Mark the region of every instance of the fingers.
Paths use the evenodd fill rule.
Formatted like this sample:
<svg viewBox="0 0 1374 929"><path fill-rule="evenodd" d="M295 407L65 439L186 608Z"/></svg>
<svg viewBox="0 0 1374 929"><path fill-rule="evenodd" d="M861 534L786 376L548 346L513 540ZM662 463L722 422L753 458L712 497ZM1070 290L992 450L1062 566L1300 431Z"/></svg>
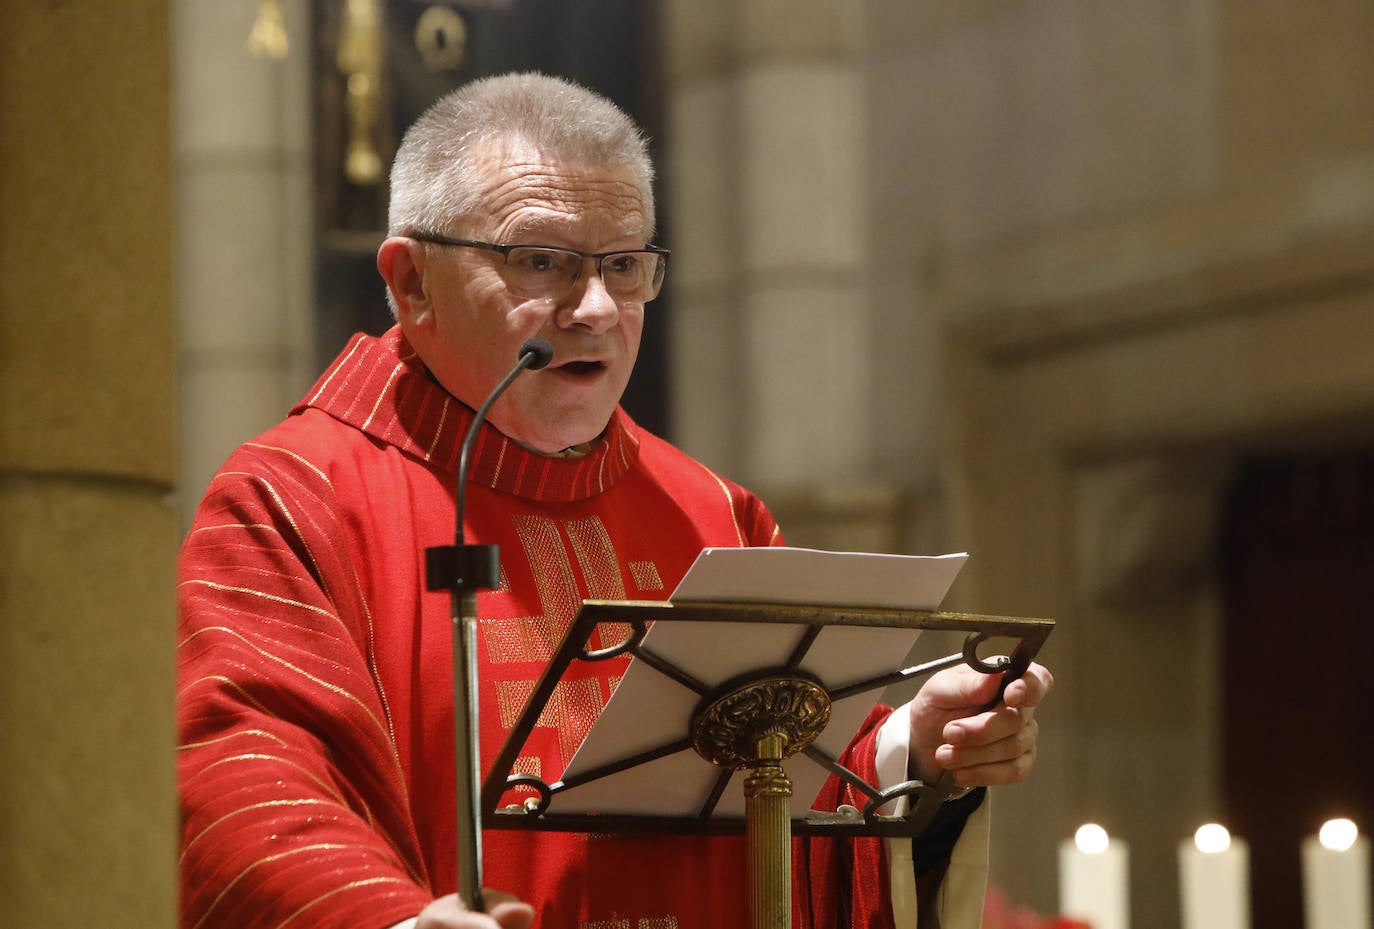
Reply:
<svg viewBox="0 0 1374 929"><path fill-rule="evenodd" d="M533 925L535 913L531 905L513 899L507 902L496 903L490 906L490 915L502 929L528 929Z"/></svg>
<svg viewBox="0 0 1374 929"><path fill-rule="evenodd" d="M1006 686L1003 696L1004 703L1012 707L1035 707L1045 698L1055 681L1050 671L1042 665L1032 663L1021 677Z"/></svg>
<svg viewBox="0 0 1374 929"><path fill-rule="evenodd" d="M1007 684L1001 700L995 707L979 712L995 698L1002 681L1000 674L984 674L966 666L957 666L938 673L929 680L911 703L910 768L914 776L928 783L942 771L952 771L959 786L982 786L1013 783L1026 778L1035 762L1038 727L1035 711L1053 685L1053 677L1043 665L1031 663L1021 677Z"/></svg>
<svg viewBox="0 0 1374 929"><path fill-rule="evenodd" d="M967 712L986 705L995 698L1002 683L1002 675L984 673L966 665L960 665L935 674L922 688L925 699L931 706L950 712ZM1046 667L1032 662L1023 675L1016 680L1008 683L1003 693L1003 701L1010 706L1034 706L1043 700L1053 684L1053 677Z"/></svg>
<svg viewBox="0 0 1374 929"><path fill-rule="evenodd" d="M1021 781L1030 773L1036 758L1038 735L1038 723L1033 719L1027 719L1004 737L989 741L968 741L958 744L946 743L936 750L935 759L941 768L951 771L957 784L962 787L1007 784Z"/></svg>
<svg viewBox="0 0 1374 929"><path fill-rule="evenodd" d="M532 906L519 900L514 895L484 887L482 896L489 915L502 929L527 929L534 923L534 911Z"/></svg>
<svg viewBox="0 0 1374 929"><path fill-rule="evenodd" d="M935 752L934 761L942 768L952 772L955 781L960 787L1010 784L1026 779L1036 760L1039 725L1035 718L1035 711L1053 685L1053 676L1044 666L1032 663L1021 677L1005 686L1002 704L984 712L948 721L941 732L943 743Z"/></svg>
<svg viewBox="0 0 1374 929"><path fill-rule="evenodd" d="M484 888L483 899L489 909L486 913L471 911L455 893L435 900L420 913L416 929L529 929L534 920L534 910L529 904L521 902L512 895Z"/></svg>
<svg viewBox="0 0 1374 929"><path fill-rule="evenodd" d="M950 713L968 712L986 704L995 697L1000 683L1000 675L982 673L966 665L959 665L934 674L922 687L919 695L932 707Z"/></svg>

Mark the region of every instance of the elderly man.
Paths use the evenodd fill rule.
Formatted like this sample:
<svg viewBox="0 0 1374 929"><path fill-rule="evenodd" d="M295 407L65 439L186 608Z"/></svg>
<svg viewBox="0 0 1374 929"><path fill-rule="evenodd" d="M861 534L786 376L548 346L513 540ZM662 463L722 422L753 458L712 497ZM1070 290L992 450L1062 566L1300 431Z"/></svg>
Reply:
<svg viewBox="0 0 1374 929"><path fill-rule="evenodd" d="M477 408L533 335L553 344L553 363L521 376L494 406L474 448L465 523L467 539L500 545L500 587L479 597L481 752L492 758L583 598L663 599L703 547L779 544L778 526L758 499L635 425L618 405L635 362L645 308L662 286L668 253L650 244L655 224L650 165L639 130L612 104L574 85L538 75L510 75L469 84L432 106L406 134L393 166L390 232L376 259L399 325L381 337L357 336L284 422L238 449L212 481L184 547L180 568L180 782L183 807L182 920L186 927L546 927L728 927L747 923L742 837L630 837L493 831L484 836L488 913L470 912L456 896L451 629L447 595L424 590L423 549L452 537L459 446ZM1051 684L1047 671L1034 665L995 711L980 713L997 681L964 668L935 675L907 708L873 712L842 760L875 781L880 764L929 781L948 769L965 788L1020 780L1034 761L1036 707ZM881 840L797 842L795 907L801 926L893 926L888 858ZM626 658L602 662L561 685L516 768L554 778L563 769L626 667ZM916 862L895 879L957 882L961 849L982 838L981 790L953 805L941 835L917 840ZM938 895L946 927L976 927L981 877Z"/></svg>

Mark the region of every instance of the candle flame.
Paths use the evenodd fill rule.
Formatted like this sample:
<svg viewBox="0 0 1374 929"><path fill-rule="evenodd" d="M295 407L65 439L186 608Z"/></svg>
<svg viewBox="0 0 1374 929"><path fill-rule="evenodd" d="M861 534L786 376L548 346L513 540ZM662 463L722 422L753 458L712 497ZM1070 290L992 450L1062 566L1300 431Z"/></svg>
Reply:
<svg viewBox="0 0 1374 929"><path fill-rule="evenodd" d="M1354 822L1345 818L1336 818L1328 821L1322 825L1319 831L1318 840L1323 847L1330 850L1343 852L1349 850L1354 844L1359 834L1358 828Z"/></svg>
<svg viewBox="0 0 1374 929"><path fill-rule="evenodd" d="M1230 847L1231 841L1230 833L1224 826L1214 823L1208 823L1198 828L1194 837L1195 844L1200 851L1207 854L1217 854L1225 851Z"/></svg>
<svg viewBox="0 0 1374 929"><path fill-rule="evenodd" d="M1100 825L1089 823L1079 827L1075 834L1074 840L1077 848L1084 854L1095 855L1104 853L1111 842L1107 832Z"/></svg>

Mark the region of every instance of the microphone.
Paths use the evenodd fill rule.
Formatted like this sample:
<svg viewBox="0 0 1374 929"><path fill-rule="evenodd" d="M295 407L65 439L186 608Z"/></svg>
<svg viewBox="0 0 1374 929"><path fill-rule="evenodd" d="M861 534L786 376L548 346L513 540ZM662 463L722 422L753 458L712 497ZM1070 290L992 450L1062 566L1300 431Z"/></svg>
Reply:
<svg viewBox="0 0 1374 929"><path fill-rule="evenodd" d="M520 345L517 362L476 411L462 443L457 471L455 545L426 548L426 590L451 590L455 716L455 791L457 802L458 894L471 911L485 912L482 890L480 733L476 657L476 592L480 589L493 589L499 586L499 550L497 545L465 544L464 518L471 453L490 408L523 371L543 369L553 360L554 350L549 340L534 336Z"/></svg>
<svg viewBox="0 0 1374 929"><path fill-rule="evenodd" d="M549 341L541 337L532 337L521 344L518 354L522 360L526 354L534 356L526 366L527 370L539 370L547 366L552 360L554 356L554 349Z"/></svg>

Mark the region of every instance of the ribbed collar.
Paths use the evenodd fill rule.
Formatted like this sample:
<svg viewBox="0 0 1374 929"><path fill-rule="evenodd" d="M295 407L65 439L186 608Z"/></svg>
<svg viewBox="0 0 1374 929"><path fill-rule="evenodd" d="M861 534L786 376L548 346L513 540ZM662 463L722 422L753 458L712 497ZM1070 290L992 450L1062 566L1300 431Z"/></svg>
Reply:
<svg viewBox="0 0 1374 929"><path fill-rule="evenodd" d="M380 337L357 334L293 412L313 407L417 458L450 471L456 470L461 443L475 412L448 394L430 375L397 326ZM594 443L590 453L578 458L549 457L527 450L485 422L474 449L469 481L507 493L534 500L562 502L584 499L605 491L631 468L640 452L636 426L618 406L603 436Z"/></svg>

